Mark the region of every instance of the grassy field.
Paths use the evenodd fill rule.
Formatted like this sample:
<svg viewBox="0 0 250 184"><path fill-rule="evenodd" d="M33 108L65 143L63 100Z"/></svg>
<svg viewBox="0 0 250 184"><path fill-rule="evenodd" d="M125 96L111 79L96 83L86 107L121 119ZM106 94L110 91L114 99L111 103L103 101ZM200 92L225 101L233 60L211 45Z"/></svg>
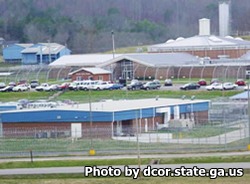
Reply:
<svg viewBox="0 0 250 184"><path fill-rule="evenodd" d="M68 91L59 96L54 100L64 100L69 99L78 102L89 102L89 96L91 96L92 101L99 101L103 99L111 99L115 100L122 99L131 99L150 98L154 98L157 96L164 98L181 98L184 94L188 98L195 95L197 99L210 99L217 98L222 96L227 97L240 93L240 91L223 91L225 92L217 91L202 91L198 90L192 91L182 91L180 90L176 91L166 90L142 91L144 90L137 91L116 90L112 91L90 91L92 92L86 91ZM15 101L21 99L37 100L40 99L47 99L56 92L43 92L29 91L27 92L15 92L0 93L0 101L6 102L9 101Z"/></svg>
<svg viewBox="0 0 250 184"><path fill-rule="evenodd" d="M74 175L78 179L66 178L59 178L58 180L58 176L54 179L48 179L41 177L42 178L37 177L36 179L29 179L25 178L11 179L13 178L7 179L1 179L1 183L6 184L61 184L101 184L105 183L114 184L135 184L133 183L142 184L167 184L165 183L172 184L209 184L213 183L214 184L233 184L237 183L244 184L249 184L250 176L250 174L246 174L242 177L234 177L236 178L229 177L225 178L223 177L215 179L212 180L208 178L196 177L177 177L165 178L167 177L159 178L161 177L153 178L154 177L146 178L142 178L134 180L135 179L122 177L116 178L81 178L81 175ZM72 174L71 177L73 177Z"/></svg>

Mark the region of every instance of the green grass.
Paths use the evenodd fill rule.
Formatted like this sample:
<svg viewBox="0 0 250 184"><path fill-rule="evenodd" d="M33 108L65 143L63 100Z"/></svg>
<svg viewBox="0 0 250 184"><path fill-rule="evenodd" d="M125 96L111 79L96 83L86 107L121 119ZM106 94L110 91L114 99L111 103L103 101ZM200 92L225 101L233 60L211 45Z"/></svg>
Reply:
<svg viewBox="0 0 250 184"><path fill-rule="evenodd" d="M182 138L203 138L215 136L225 133L232 132L230 131L238 130L238 128L221 127L211 126L206 126L198 127L198 126L186 131L171 130L173 131L165 130L167 131L162 130L158 132L161 133L171 133L173 134L173 138L181 139Z"/></svg>
<svg viewBox="0 0 250 184"><path fill-rule="evenodd" d="M154 98L158 96L162 98L179 98L179 99L184 95L188 96L187 97L187 98L192 96L195 95L197 99L211 99L224 96L225 97L233 96L234 95L239 93L239 91L223 91L225 92L217 91L180 91L182 90L174 91L164 91L160 90L150 91L129 91L120 90L116 91L91 91L91 93L84 91L70 91L65 93L60 96L59 96L58 100L69 99L74 100L72 101L88 102L89 98L89 94L91 95L91 99L94 101L98 101L102 99L115 99L113 100L122 99L133 99L150 98Z"/></svg>
<svg viewBox="0 0 250 184"><path fill-rule="evenodd" d="M72 140L67 138L49 139L39 139L29 138L25 139L23 138L13 139L8 138L4 139L0 139L0 143L1 147L0 154L4 155L5 154L9 155L10 154L17 157L24 156L29 157L31 149L35 158L41 155L46 150L49 154L53 153L56 155L71 155L75 153L75 152L82 155L88 155L88 151L92 148L96 150L96 155L105 155L110 154L114 155L119 154L135 154L136 152L137 146L136 142L130 141L118 141L116 140L96 138L92 140L92 147L90 139L80 139L77 141L72 142ZM142 153L177 153L196 152L203 152L217 150L224 150L225 148L229 148L232 150L236 150L241 149L245 151L248 139L244 139L224 145L225 144L217 145L196 144L166 143L161 142L147 143L140 143L140 148Z"/></svg>
<svg viewBox="0 0 250 184"><path fill-rule="evenodd" d="M154 98L158 96L162 98L181 98L184 94L188 98L195 95L197 99L210 99L217 98L222 96L227 97L240 93L239 91L223 91L225 92L217 91L198 91L200 90L184 91L179 90L177 91L170 91L172 90L166 91L161 90L147 91L142 91L144 90L136 91L115 90L113 91L90 91L92 92L86 91L68 91L59 96L56 100L63 100L70 99L74 101L81 102L89 102L89 95L91 95L92 101L99 101L103 99L111 99L115 100L122 99L133 99L150 98ZM4 102L11 101L15 101L21 99L37 100L40 99L47 99L56 92L43 92L29 91L27 92L15 92L0 93L0 101Z"/></svg>
<svg viewBox="0 0 250 184"><path fill-rule="evenodd" d="M79 174L68 175L62 174L60 175L56 174L50 175L52 176L44 175L21 176L1 177L1 182L5 184L39 184L43 183L50 184L101 184L105 183L114 184L135 184L133 183L142 184L167 184L165 183L172 184L212 184L210 183L216 184L220 184L224 183L229 184L233 184L237 183L244 184L249 184L250 174L246 174L242 177L222 177L212 180L207 177L154 177L142 178L134 180L130 177L108 178L84 178L83 175Z"/></svg>

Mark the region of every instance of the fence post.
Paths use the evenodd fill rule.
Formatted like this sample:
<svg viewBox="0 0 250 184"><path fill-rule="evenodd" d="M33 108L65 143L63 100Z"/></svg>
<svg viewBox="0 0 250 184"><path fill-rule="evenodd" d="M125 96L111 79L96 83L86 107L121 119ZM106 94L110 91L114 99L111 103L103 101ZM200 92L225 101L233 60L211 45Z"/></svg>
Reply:
<svg viewBox="0 0 250 184"><path fill-rule="evenodd" d="M31 163L33 163L33 153L31 149L30 152Z"/></svg>

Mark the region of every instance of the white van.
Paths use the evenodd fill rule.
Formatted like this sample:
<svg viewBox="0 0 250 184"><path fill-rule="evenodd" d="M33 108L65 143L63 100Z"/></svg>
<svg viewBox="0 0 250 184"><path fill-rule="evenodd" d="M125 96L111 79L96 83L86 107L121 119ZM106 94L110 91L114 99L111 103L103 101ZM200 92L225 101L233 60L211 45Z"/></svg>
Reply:
<svg viewBox="0 0 250 184"><path fill-rule="evenodd" d="M81 85L86 81L72 81L74 82L70 83L69 88L68 86L69 90L78 90L80 85Z"/></svg>
<svg viewBox="0 0 250 184"><path fill-rule="evenodd" d="M97 84L98 82L99 81L87 80L89 81L84 81L84 83L80 84L78 87L79 90L89 90L91 86L93 86Z"/></svg>

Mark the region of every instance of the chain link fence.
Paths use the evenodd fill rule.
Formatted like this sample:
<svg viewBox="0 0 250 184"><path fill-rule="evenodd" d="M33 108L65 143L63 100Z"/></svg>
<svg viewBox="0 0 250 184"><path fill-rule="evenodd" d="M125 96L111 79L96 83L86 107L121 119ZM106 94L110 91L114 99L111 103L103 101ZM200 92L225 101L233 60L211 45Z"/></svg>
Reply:
<svg viewBox="0 0 250 184"><path fill-rule="evenodd" d="M47 129L33 128L27 129L13 128L5 129L0 139L0 157L6 157L11 156L13 157L28 156L31 150L35 156L75 155L87 155L90 149L94 149L98 155L111 154L136 154L137 150L137 143L139 143L141 153L166 153L201 152L218 151L241 150L246 150L249 140L249 123L246 118L230 121L219 119L209 122L204 125L197 125L193 127L169 127L150 129L145 129L145 127L137 127L126 126L118 127L97 127L93 122L93 126L88 128L82 128L81 130L69 128L47 127Z"/></svg>
<svg viewBox="0 0 250 184"><path fill-rule="evenodd" d="M157 79L164 80L167 78L173 78L179 80L183 79L196 80L200 78L216 78L223 79L220 81L235 80L241 78L246 79L246 68L245 63L248 61L242 60L242 64L229 66L220 65L216 65L216 60L214 65L209 65L187 66L180 66L176 67L172 66L167 67L138 67L134 66L132 73L134 78L142 80L150 80ZM23 66L9 67L0 69L1 74L0 77L0 81L6 83L13 82L17 82L21 80L31 81L32 80L38 80L41 82L56 82L65 80L69 79L69 73L80 68L78 67L50 67L47 65L21 65ZM123 76L120 74L116 74L112 75ZM223 64L222 60L219 62Z"/></svg>

